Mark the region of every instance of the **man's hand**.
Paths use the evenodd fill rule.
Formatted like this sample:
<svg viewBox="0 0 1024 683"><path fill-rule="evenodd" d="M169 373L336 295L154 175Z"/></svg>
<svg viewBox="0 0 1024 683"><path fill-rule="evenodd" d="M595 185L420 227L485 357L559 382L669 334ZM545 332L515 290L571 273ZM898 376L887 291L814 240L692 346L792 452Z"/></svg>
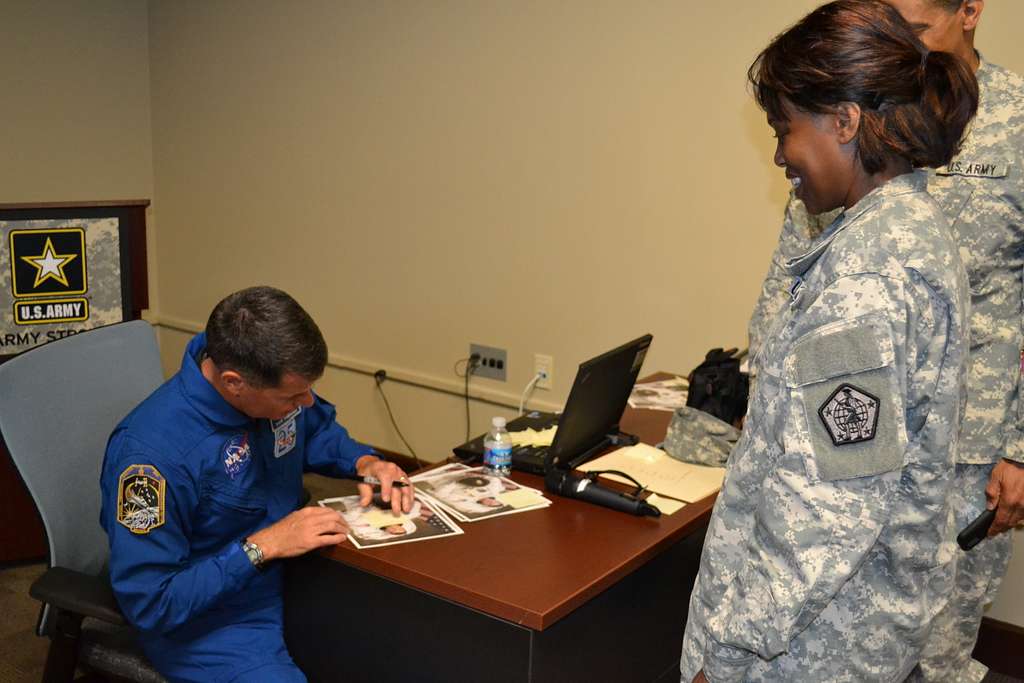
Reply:
<svg viewBox="0 0 1024 683"><path fill-rule="evenodd" d="M985 490L987 501L987 509L996 509L996 515L988 532L988 537L992 537L1014 527L1024 521L1024 464L1002 459L994 467Z"/></svg>
<svg viewBox="0 0 1024 683"><path fill-rule="evenodd" d="M335 545L345 540L349 529L342 516L333 508L319 507L305 507L291 513L274 524L249 536L247 540L259 546L266 561L297 556L317 548L329 545Z"/></svg>
<svg viewBox="0 0 1024 683"><path fill-rule="evenodd" d="M705 676L703 670L702 670L697 673L692 682L693 683L709 683L707 678Z"/></svg>
<svg viewBox="0 0 1024 683"><path fill-rule="evenodd" d="M356 464L356 471L361 476L373 476L380 482L381 498L385 503L390 502L395 515L410 511L414 498L414 488L406 475L397 465L380 459L372 455L367 455L360 457ZM368 484L359 483L358 487L360 494L360 505L365 507L370 504L373 494L373 487ZM407 485L403 487L393 487L394 481L401 481ZM399 495L393 495L394 491L399 491Z"/></svg>

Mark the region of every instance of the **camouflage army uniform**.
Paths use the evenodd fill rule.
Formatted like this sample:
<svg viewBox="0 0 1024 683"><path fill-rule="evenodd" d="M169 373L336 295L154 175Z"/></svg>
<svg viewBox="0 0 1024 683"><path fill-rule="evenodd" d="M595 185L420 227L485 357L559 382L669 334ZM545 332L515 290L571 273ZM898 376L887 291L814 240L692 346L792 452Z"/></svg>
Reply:
<svg viewBox="0 0 1024 683"><path fill-rule="evenodd" d="M862 198L831 225L811 251L788 262L787 271L797 282L790 305L781 312L756 361L759 375L743 435L730 459L727 477L713 513L690 606L681 660L681 680L688 683L701 668L710 681L902 681L915 665L931 619L943 604L952 579L953 519L948 502L964 394L968 284L939 206L925 193L926 175L920 171L895 178Z"/></svg>
<svg viewBox="0 0 1024 683"><path fill-rule="evenodd" d="M980 94L978 113L956 161L930 175L928 188L952 223L953 233L969 276L972 296L970 363L967 406L957 467L954 509L960 530L985 509L984 489L992 469L1001 457L1024 463L1024 406L1019 397L1024 291L1021 272L1024 267L1024 82L1019 76L982 60L977 76ZM993 600L1010 561L1012 535L1008 533L987 540L968 553L957 550L956 587L947 609L937 618L922 661L924 679L940 683L981 681L987 668L970 658L975 643L984 605ZM792 280L781 268L786 259L810 247L821 217L812 221L799 201L790 200L780 241L749 327L751 354L762 344L774 315L784 307Z"/></svg>

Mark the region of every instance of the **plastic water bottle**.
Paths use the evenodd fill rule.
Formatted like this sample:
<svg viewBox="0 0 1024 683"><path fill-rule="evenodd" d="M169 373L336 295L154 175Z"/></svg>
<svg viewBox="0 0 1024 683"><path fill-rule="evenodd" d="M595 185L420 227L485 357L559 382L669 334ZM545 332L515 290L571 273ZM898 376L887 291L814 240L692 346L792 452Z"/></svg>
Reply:
<svg viewBox="0 0 1024 683"><path fill-rule="evenodd" d="M506 419L502 417L493 417L492 422L492 428L485 438L484 443L484 466L487 473L492 475L507 476L511 473L511 457L512 445L511 438L506 428Z"/></svg>

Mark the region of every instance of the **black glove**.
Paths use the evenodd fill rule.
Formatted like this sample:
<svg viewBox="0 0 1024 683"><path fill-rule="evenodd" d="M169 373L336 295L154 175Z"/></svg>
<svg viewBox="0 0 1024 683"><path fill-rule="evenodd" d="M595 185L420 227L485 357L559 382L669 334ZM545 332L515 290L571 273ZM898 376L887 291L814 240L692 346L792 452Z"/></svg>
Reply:
<svg viewBox="0 0 1024 683"><path fill-rule="evenodd" d="M749 389L749 375L740 372L740 358L736 356L737 349L724 350L716 347L708 352L704 361L690 373L687 406L696 408L714 416L732 425L746 413Z"/></svg>

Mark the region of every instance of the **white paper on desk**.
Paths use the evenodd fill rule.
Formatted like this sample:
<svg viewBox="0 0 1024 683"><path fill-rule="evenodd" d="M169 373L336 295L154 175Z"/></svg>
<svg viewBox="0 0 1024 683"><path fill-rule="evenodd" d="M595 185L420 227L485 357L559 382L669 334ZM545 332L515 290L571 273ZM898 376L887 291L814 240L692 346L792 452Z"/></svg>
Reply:
<svg viewBox="0 0 1024 683"><path fill-rule="evenodd" d="M668 456L665 452L652 446L642 443L634 446L622 448L581 465L578 469L582 471L607 470L612 469L624 472L635 478L639 483L658 494L691 503L720 490L726 469L684 463ZM601 475L613 480L628 483L627 479L614 475Z"/></svg>

